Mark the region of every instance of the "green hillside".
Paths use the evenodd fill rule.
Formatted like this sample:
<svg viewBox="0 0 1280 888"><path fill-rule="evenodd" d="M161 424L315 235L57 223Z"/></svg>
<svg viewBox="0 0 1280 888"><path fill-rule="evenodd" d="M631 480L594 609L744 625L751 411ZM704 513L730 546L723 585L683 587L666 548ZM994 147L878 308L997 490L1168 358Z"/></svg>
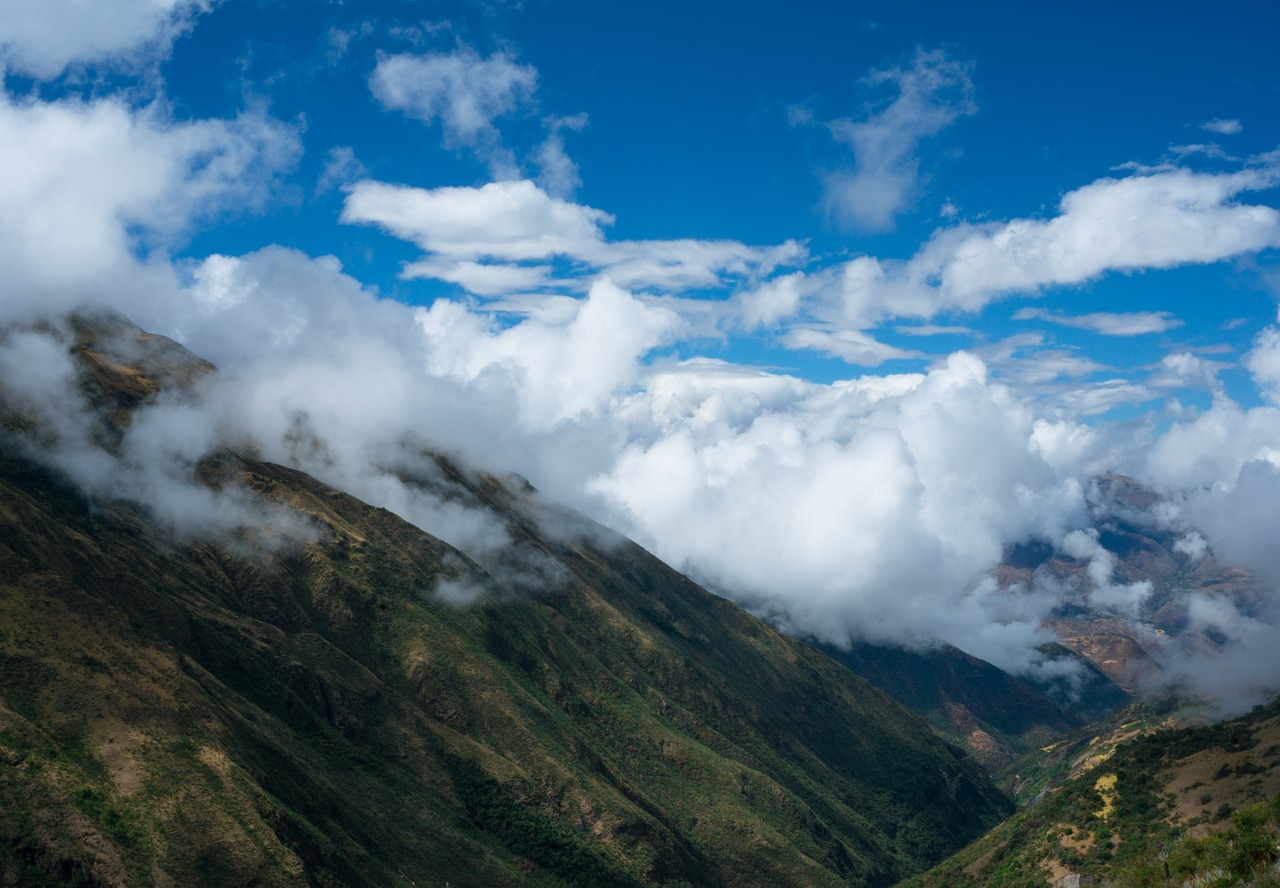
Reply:
<svg viewBox="0 0 1280 888"><path fill-rule="evenodd" d="M890 885L956 851L1009 813L1009 803L972 760L847 669L700 588L636 546L575 518L578 531L546 530L547 507L530 489L424 455L419 484L501 521L522 559L537 561L540 583L514 583L492 564L487 570L431 534L294 470L227 450L205 459L193 471L211 487L240 487L309 519L314 537L303 545L272 544L253 528L220 540L182 539L157 528L145 508L125 501L90 501L23 449L37 432L18 410L9 410L0 451L0 884L43 885ZM104 406L104 440L160 387L208 372L170 343L127 331L131 351L113 350L98 324L81 324L66 344L84 359L86 389ZM483 590L469 606L450 604L440 588Z"/></svg>
<svg viewBox="0 0 1280 888"><path fill-rule="evenodd" d="M1275 866L1280 847L1280 702L1241 718L1199 728L1158 727L1144 734L1141 720L1115 726L1113 731L1090 738L1064 763L1074 775L939 867L904 884L918 888L964 885L1012 888L1066 884L1079 876L1079 884L1130 886L1237 885L1270 886L1280 884Z"/></svg>
<svg viewBox="0 0 1280 888"><path fill-rule="evenodd" d="M823 645L819 648L926 720L935 730L964 747L994 775L1022 755L1080 726L1083 721L1055 704L1041 690L949 645L923 651L911 651L857 642L843 649Z"/></svg>

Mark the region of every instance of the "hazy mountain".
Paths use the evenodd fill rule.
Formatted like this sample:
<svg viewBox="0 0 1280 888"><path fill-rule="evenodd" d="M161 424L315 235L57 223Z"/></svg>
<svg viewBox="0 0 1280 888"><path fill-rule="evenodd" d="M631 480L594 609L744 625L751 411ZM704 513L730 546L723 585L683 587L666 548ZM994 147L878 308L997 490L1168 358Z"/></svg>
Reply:
<svg viewBox="0 0 1280 888"><path fill-rule="evenodd" d="M959 849L1009 812L1010 804L973 761L873 687L821 654L707 592L633 544L544 500L519 480L478 473L442 456L423 453L403 476L502 543L468 554L387 511L236 446L185 461L142 445L181 448L183 396L213 369L169 340L149 336L116 317L80 318L67 328L37 331L73 353L86 420L36 401L5 404L0 442L0 882L35 885L442 885L889 885ZM169 397L179 418L157 431L137 408Z"/></svg>
<svg viewBox="0 0 1280 888"><path fill-rule="evenodd" d="M1175 688L1191 679L1192 686L1213 687L1216 704L1226 701L1225 710L1245 708L1232 701L1230 674L1212 682L1208 677L1226 669L1216 656L1234 646L1226 632L1239 633L1256 616L1263 616L1270 601L1265 587L1246 571L1218 559L1194 530L1170 521L1163 513L1171 504L1133 479L1113 474L1095 480L1089 503L1094 524L1086 534L1075 533L1070 550L1038 541L1010 547L993 574L1006 590L1049 590L1058 602L1044 623L1065 650L1087 662L1115 687L1108 689L1094 677L1086 683L1092 692L1054 695L1056 700L1090 720L1125 702L1123 695ZM1247 688L1242 676L1240 692L1244 699L1269 696Z"/></svg>

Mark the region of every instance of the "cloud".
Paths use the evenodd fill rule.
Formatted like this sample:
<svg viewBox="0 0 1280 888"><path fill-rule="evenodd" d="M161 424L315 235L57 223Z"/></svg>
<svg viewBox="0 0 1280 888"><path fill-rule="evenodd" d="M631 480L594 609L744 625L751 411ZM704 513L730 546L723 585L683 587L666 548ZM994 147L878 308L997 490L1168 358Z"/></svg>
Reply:
<svg viewBox="0 0 1280 888"><path fill-rule="evenodd" d="M1170 388L1194 387L1220 394L1222 387L1217 374L1229 365L1205 359L1187 352L1176 352L1165 355L1156 369L1148 380L1149 385Z"/></svg>
<svg viewBox="0 0 1280 888"><path fill-rule="evenodd" d="M1154 591L1153 582L1146 580L1130 584L1114 582L1115 556L1100 544L1098 531L1093 528L1071 532L1064 536L1061 545L1062 551L1074 558L1088 562L1086 571L1091 583L1090 596L1094 603L1105 610L1134 617L1139 616L1144 602Z"/></svg>
<svg viewBox="0 0 1280 888"><path fill-rule="evenodd" d="M536 162L540 172L537 181L539 186L550 195L563 198L569 198L582 183L576 163L569 158L565 151L562 130L581 131L587 124L587 114L579 114L565 118L549 117L543 121L549 134L537 151Z"/></svg>
<svg viewBox="0 0 1280 888"><path fill-rule="evenodd" d="M1259 333L1254 342L1254 347L1244 359L1244 363L1263 396L1274 405L1280 405L1280 328L1269 326Z"/></svg>
<svg viewBox="0 0 1280 888"><path fill-rule="evenodd" d="M317 182L316 193L321 194L351 185L357 181L367 178L368 170L356 157L353 149L349 146L337 146L329 150L324 168Z"/></svg>
<svg viewBox="0 0 1280 888"><path fill-rule="evenodd" d="M342 214L342 222L375 224L397 236L415 243L425 252L470 260L486 258L508 261L543 260L557 256L582 256L598 252L604 240L602 226L613 224L613 217L605 212L552 197L529 180L492 182L478 188L448 187L429 190L365 180L353 186Z"/></svg>
<svg viewBox="0 0 1280 888"><path fill-rule="evenodd" d="M418 313L417 321L430 347L434 371L464 381L475 380L493 368L504 367L517 378L521 415L527 428L539 429L601 409L635 380L640 359L680 326L679 318L669 310L644 304L605 278L594 284L571 318L557 324L527 323L489 334L477 329L473 318L453 302L439 301Z"/></svg>
<svg viewBox="0 0 1280 888"><path fill-rule="evenodd" d="M828 386L739 373L731 377L722 366L682 366L679 373L652 377L626 413L639 427L612 467L591 484L609 502L614 521L669 561L797 632L844 644L850 636L899 641L942 638L1014 668L1028 665L1030 648L1046 638L1037 625L1051 601L1029 597L1015 601L982 580L986 570L998 561L1006 540L1038 534L1061 538L1063 524L1084 509L1080 488L1057 474L1037 450L1032 414L988 379L981 361L959 353L928 373L848 381Z"/></svg>
<svg viewBox="0 0 1280 888"><path fill-rule="evenodd" d="M1223 135L1232 135L1237 134L1243 131L1243 127L1240 121L1236 119L1227 119L1215 118L1201 125L1204 130Z"/></svg>
<svg viewBox="0 0 1280 888"><path fill-rule="evenodd" d="M469 48L463 47L452 53L405 54L381 56L370 79L370 89L385 108L400 111L429 124L439 121L443 131L445 147L470 149L489 166L491 175L500 179L516 178L519 168L513 153L504 147L495 121L531 104L537 89L537 70L532 66L516 64L506 53L496 53L484 59Z"/></svg>
<svg viewBox="0 0 1280 888"><path fill-rule="evenodd" d="M214 449L217 441L214 414L191 401L183 392L173 392L137 410L128 426L113 435L106 429L100 407L86 398L79 371L71 355L71 332L46 320L38 329L10 326L0 330L0 408L21 418L25 434L6 433L7 444L64 474L87 495L102 502L140 505L160 529L179 539L214 538L235 549L260 550L311 538L316 531L304 517L267 501L232 481L217 490L196 480L197 463ZM112 335L109 320L105 332L95 338L94 351L121 359L133 346L126 332Z"/></svg>
<svg viewBox="0 0 1280 888"><path fill-rule="evenodd" d="M77 0L10 0L0 18L0 54L7 68L43 80L55 79L69 66L79 62L102 62L129 67L165 57L175 39L189 27L196 16L212 7L212 0L114 0L110 2L81 2Z"/></svg>
<svg viewBox="0 0 1280 888"><path fill-rule="evenodd" d="M429 258L405 266L404 276L440 278L467 286L480 295L497 295L506 287L521 287L550 282L549 260L566 259L578 265L564 285L573 291L587 288L593 275L605 273L621 286L668 290L718 286L724 276L766 275L779 265L801 259L804 249L792 241L772 248L751 247L734 241L671 240L607 242L603 229L615 221L608 213L552 196L529 180L491 182L478 188L456 187L424 189L364 180L351 188L341 219L350 224L373 224L420 247Z"/></svg>
<svg viewBox="0 0 1280 888"><path fill-rule="evenodd" d="M1123 313L1097 312L1080 315L1067 315L1042 309L1027 307L1018 310L1013 316L1013 320L1040 320L1065 326L1090 330L1108 336L1131 336L1165 332L1182 325L1182 321L1168 312L1129 312Z"/></svg>
<svg viewBox="0 0 1280 888"><path fill-rule="evenodd" d="M815 311L823 318L863 330L890 316L929 319L944 311L977 311L995 299L1016 293L1038 294L1048 287L1080 284L1108 272L1166 268L1214 262L1280 245L1280 212L1268 206L1236 203L1239 194L1273 187L1280 179L1276 159L1269 157L1235 173L1202 173L1183 168L1098 180L1063 196L1058 214L1048 219L1022 218L1000 223L962 224L940 229L908 261L892 261L864 255L847 263L830 280Z"/></svg>
<svg viewBox="0 0 1280 888"><path fill-rule="evenodd" d="M942 131L962 116L976 112L969 66L954 60L941 51L918 50L910 68L873 72L865 81L871 87L887 85L898 93L888 106L859 122L846 118L827 124L833 138L853 151L853 168L837 170L825 176L823 204L828 214L842 224L870 232L892 229L895 217L913 204L920 182L920 161L915 152L921 141Z"/></svg>
<svg viewBox="0 0 1280 888"><path fill-rule="evenodd" d="M923 353L901 349L884 343L861 331L818 326L794 325L780 339L787 348L813 350L838 358L850 364L865 366L878 366L886 361L924 357Z"/></svg>
<svg viewBox="0 0 1280 888"><path fill-rule="evenodd" d="M1024 389L1033 389L1040 385L1060 379L1090 376L1107 368L1071 349L1044 347L1040 336L1014 336L993 345L976 348L972 351L985 361L1006 380L1014 380Z"/></svg>
<svg viewBox="0 0 1280 888"><path fill-rule="evenodd" d="M976 331L968 327L955 325L917 324L919 325L900 325L894 328L900 334L918 337L928 337L946 335L954 335L973 336L977 335Z"/></svg>
<svg viewBox="0 0 1280 888"><path fill-rule="evenodd" d="M254 111L229 120L174 121L156 104L137 111L116 100L18 101L0 96L0 259L6 271L0 290L8 312L74 304L92 294L131 289L164 291L171 275L165 262L148 262L139 256L160 256L195 225L217 214L259 206L271 192L277 174L292 165L300 148L295 130Z"/></svg>

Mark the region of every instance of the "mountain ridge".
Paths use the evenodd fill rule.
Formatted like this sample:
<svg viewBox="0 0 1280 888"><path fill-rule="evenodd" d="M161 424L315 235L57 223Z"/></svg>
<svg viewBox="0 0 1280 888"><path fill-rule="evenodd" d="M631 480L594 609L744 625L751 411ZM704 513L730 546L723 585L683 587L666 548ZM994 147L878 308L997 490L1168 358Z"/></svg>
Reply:
<svg viewBox="0 0 1280 888"><path fill-rule="evenodd" d="M88 497L14 446L30 438L31 424L9 412L0 452L0 575L5 633L0 642L0 874L61 884L385 884L434 876L458 885L559 884L888 885L964 844L1011 810L1008 802L973 762L884 695L824 656L700 588L629 541L593 534L545 533L536 518L545 508L528 489L424 453L419 482L502 521L522 562L482 564L419 528L291 468L225 449L208 454L190 470L197 481L306 518L298 541L233 527L212 540L155 525L145 503ZM151 393L127 403L96 397L108 426L127 429ZM63 344L81 360L102 361L103 347L83 348L92 326ZM135 361L119 361L126 380L153 378ZM475 598L464 607L446 600L441 590ZM95 373L93 385L112 387L112 373Z"/></svg>

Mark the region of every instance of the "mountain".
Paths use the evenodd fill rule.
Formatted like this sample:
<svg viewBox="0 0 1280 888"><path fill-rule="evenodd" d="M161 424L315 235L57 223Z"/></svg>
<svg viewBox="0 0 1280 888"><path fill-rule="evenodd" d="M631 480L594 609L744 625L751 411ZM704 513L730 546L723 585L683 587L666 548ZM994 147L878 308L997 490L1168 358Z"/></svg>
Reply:
<svg viewBox="0 0 1280 888"><path fill-rule="evenodd" d="M0 413L0 883L28 885L824 885L888 886L962 848L1012 809L976 763L882 693L824 655L709 593L637 546L542 498L519 479L480 472L442 455L423 452L404 477L447 505L500 526L510 544L478 561L424 529L244 447L218 450L193 461L181 492L188 512L235 507L234 518L193 531L167 520L144 454L126 452L147 407L165 393L194 391L216 370L177 345L109 315L85 316L21 333L42 336L74 356L80 394L92 407L93 427L73 457L134 470L135 481L89 495L68 480L66 430L31 403L6 403Z"/></svg>
<svg viewBox="0 0 1280 888"><path fill-rule="evenodd" d="M1219 599L1231 609L1252 616L1269 595L1249 572L1222 562L1210 551L1195 552L1183 531L1160 519L1161 497L1131 478L1110 473L1094 481L1089 504L1097 544L1105 550L1111 582L1131 586L1150 584L1138 601L1119 605L1099 595L1094 576L1098 567L1090 557L1073 556L1037 539L1009 547L993 574L1002 587L1053 588L1059 602L1043 625L1057 637L1060 647L1087 662L1124 694L1117 694L1095 679L1091 684L1097 696L1079 712L1088 721L1127 701L1125 697L1163 683L1166 662L1211 654L1227 641L1212 628L1197 628L1191 619L1192 601L1207 602Z"/></svg>
<svg viewBox="0 0 1280 888"><path fill-rule="evenodd" d="M1054 703L1043 691L947 644L922 652L856 642L843 649L822 644L819 649L884 691L897 701L923 718L940 733L968 749L983 766L994 774L1035 747L1049 743L1063 733L1080 727L1084 720Z"/></svg>
<svg viewBox="0 0 1280 888"><path fill-rule="evenodd" d="M1010 888L1080 885L1168 886L1177 885L1275 885L1280 831L1280 702L1235 719L1201 727L1164 727L1142 734L1139 722L1117 725L1108 735L1096 735L1069 758L1072 776L1041 799L938 867L904 884L916 888L962 885Z"/></svg>

